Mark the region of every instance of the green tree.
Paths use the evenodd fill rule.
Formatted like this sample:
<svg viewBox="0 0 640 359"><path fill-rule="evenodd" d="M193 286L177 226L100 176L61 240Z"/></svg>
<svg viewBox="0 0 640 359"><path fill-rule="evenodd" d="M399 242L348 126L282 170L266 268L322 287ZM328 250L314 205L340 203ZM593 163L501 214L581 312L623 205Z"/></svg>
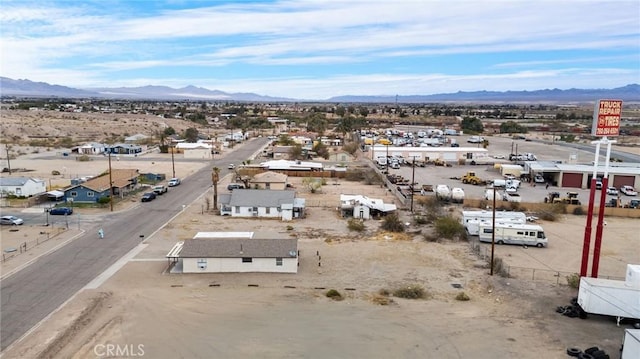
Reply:
<svg viewBox="0 0 640 359"><path fill-rule="evenodd" d="M483 126L482 122L480 119L473 117L464 117L461 126L463 130L470 131L474 133L482 133L484 129Z"/></svg>
<svg viewBox="0 0 640 359"><path fill-rule="evenodd" d="M318 154L318 156L323 157L321 158L328 159L329 157L329 151L327 147L321 142L319 141L314 145L313 150L314 152Z"/></svg>
<svg viewBox="0 0 640 359"><path fill-rule="evenodd" d="M291 148L289 152L289 155L292 160L300 160L304 159L302 147L300 144L294 144Z"/></svg>
<svg viewBox="0 0 640 359"><path fill-rule="evenodd" d="M195 143L198 139L199 131L195 128L189 128L185 130L184 137L187 142Z"/></svg>
<svg viewBox="0 0 640 359"><path fill-rule="evenodd" d="M174 128L172 127L168 127L163 130L164 135L169 136L174 135L176 132Z"/></svg>
<svg viewBox="0 0 640 359"><path fill-rule="evenodd" d="M295 142L291 137L286 134L281 134L278 138L277 143L278 145L285 146L291 146L295 144Z"/></svg>

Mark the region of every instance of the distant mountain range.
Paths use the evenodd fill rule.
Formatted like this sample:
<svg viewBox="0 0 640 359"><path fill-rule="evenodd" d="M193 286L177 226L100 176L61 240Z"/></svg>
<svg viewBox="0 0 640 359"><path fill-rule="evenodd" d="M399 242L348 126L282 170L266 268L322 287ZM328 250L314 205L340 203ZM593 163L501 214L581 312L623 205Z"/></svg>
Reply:
<svg viewBox="0 0 640 359"><path fill-rule="evenodd" d="M92 98L146 100L172 100L266 102L328 102L351 103L424 103L447 102L504 103L522 102L529 103L560 103L591 102L603 98L620 99L627 102L640 102L640 84L632 84L622 87L610 89L548 89L532 91L508 91L504 92L490 91L461 92L429 95L389 96L361 96L355 95L339 96L326 99L309 100L264 96L252 93L231 93L192 86L176 89L165 86L154 86L80 89L27 80L16 80L0 76L0 96L7 97L47 97L70 98Z"/></svg>

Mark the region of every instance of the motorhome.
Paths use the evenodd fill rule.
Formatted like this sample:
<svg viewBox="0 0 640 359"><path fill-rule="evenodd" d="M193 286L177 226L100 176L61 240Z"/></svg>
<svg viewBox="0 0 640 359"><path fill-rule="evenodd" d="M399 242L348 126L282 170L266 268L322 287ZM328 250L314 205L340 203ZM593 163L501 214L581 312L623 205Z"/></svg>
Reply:
<svg viewBox="0 0 640 359"><path fill-rule="evenodd" d="M492 220L493 216L493 211L479 210L474 210L470 211L462 211L462 224L465 225L468 221L473 220ZM524 212L502 211L496 211L495 216L497 220L502 219L509 219L518 220L525 224L526 220L526 215Z"/></svg>
<svg viewBox="0 0 640 359"><path fill-rule="evenodd" d="M493 233L495 230L495 243L500 244L515 244L531 246L535 246L541 248L547 246L548 242L542 227L538 225L520 224L496 224L495 229L489 224L481 224L479 231L479 240L482 242L492 242Z"/></svg>
<svg viewBox="0 0 640 359"><path fill-rule="evenodd" d="M468 221L464 225L468 234L470 235L477 236L479 235L480 227L482 225L489 228L493 227L493 219L473 219ZM496 218L496 225L519 224L526 224L526 220L523 220L519 218Z"/></svg>

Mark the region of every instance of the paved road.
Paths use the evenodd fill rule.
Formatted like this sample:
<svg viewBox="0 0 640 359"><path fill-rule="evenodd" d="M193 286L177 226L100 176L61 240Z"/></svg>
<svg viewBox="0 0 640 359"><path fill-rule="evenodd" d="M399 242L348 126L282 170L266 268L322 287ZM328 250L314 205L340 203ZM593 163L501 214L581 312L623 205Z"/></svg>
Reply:
<svg viewBox="0 0 640 359"><path fill-rule="evenodd" d="M4 350L16 340L133 248L168 221L182 209L182 205L190 203L211 187L211 168L216 165L222 169L221 176L228 173L227 167L228 163L239 163L248 158L267 142L267 138L258 138L238 147L223 158L211 161L211 166L207 166L184 180L180 186L174 188L154 201L142 204L139 208L105 217L102 227L105 232L105 239L100 240L97 236L97 224L94 230L89 229L85 236L42 258L19 272L0 282L0 296L1 302L0 321L2 325L0 329L0 350Z"/></svg>

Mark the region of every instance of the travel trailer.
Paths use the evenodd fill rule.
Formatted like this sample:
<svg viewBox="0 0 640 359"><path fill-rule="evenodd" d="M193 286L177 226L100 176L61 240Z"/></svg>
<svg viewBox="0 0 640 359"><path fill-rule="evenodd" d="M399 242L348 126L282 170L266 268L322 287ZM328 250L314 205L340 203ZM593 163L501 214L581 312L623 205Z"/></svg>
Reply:
<svg viewBox="0 0 640 359"><path fill-rule="evenodd" d="M491 225L481 224L479 232L479 240L482 242L492 242L492 234L495 230L495 244L515 244L531 246L535 246L541 248L547 246L548 242L542 227L538 225L520 224L496 224L495 229Z"/></svg>

